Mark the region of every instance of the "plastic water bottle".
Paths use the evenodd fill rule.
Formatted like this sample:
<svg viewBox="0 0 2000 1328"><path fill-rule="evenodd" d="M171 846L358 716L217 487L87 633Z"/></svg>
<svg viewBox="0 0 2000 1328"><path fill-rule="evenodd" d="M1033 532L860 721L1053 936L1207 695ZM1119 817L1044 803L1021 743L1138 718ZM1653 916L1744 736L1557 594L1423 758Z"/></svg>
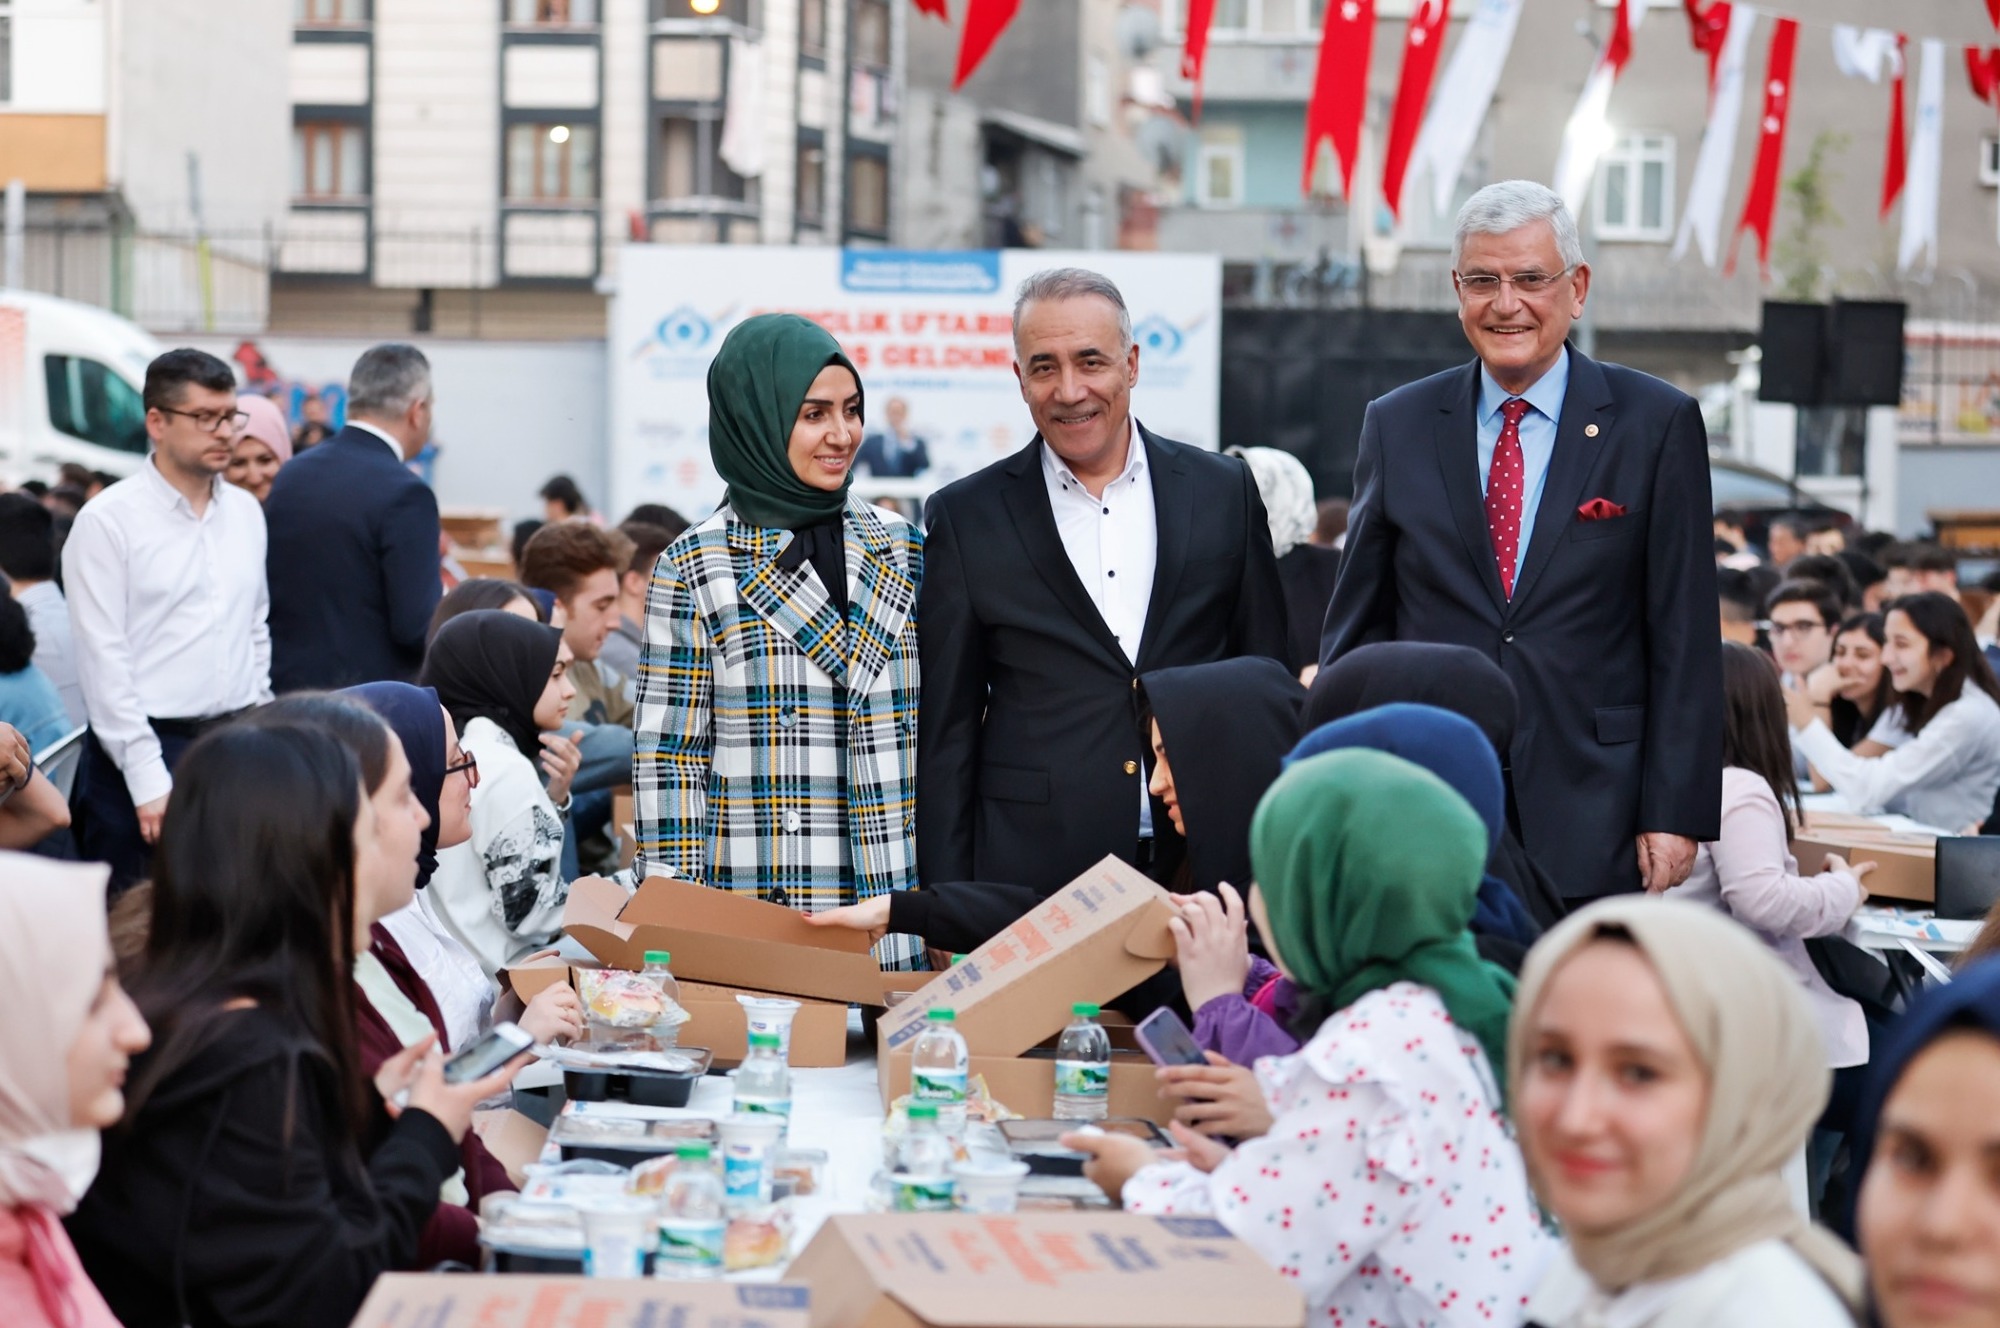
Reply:
<svg viewBox="0 0 2000 1328"><path fill-rule="evenodd" d="M664 999L663 1005L664 1015L651 1029L662 1047L674 1045L678 1038L679 1022L669 1017L680 1007L680 991L677 980L670 971L671 953L666 951L649 950L643 953L644 962L640 975L659 989Z"/></svg>
<svg viewBox="0 0 2000 1328"><path fill-rule="evenodd" d="M788 1128L792 1104L792 1091L788 1065L779 1051L779 1039L775 1033L749 1034L749 1052L735 1076L734 1107L739 1112L780 1116Z"/></svg>
<svg viewBox="0 0 2000 1328"><path fill-rule="evenodd" d="M932 1009L927 1013L928 1025L914 1044L912 1055L912 1093L914 1102L933 1104L937 1109L938 1128L948 1139L956 1141L962 1138L966 1130L969 1055L966 1041L954 1028L955 1012L949 1009Z"/></svg>
<svg viewBox="0 0 2000 1328"><path fill-rule="evenodd" d="M662 1204L653 1276L673 1280L713 1279L722 1274L727 1222L722 1184L712 1164L709 1144L702 1142L684 1142L676 1150L677 1164L668 1178Z"/></svg>
<svg viewBox="0 0 2000 1328"><path fill-rule="evenodd" d="M1060 1120L1096 1121L1107 1117L1111 1051L1108 1033L1095 1021L1101 1010L1096 1004L1078 1003L1072 1006L1075 1018L1061 1034L1057 1049L1053 1118Z"/></svg>
<svg viewBox="0 0 2000 1328"><path fill-rule="evenodd" d="M908 1109L908 1129L901 1147L896 1174L893 1180L896 1211L918 1212L949 1211L955 1207L955 1181L951 1171L955 1156L955 1147L938 1128L936 1105L914 1101Z"/></svg>

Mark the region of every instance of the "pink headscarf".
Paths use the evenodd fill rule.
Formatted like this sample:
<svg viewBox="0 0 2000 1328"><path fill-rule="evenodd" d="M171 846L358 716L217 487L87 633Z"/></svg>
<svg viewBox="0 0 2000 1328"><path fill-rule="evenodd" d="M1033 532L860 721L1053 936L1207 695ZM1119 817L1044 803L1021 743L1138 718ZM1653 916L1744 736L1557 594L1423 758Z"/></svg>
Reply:
<svg viewBox="0 0 2000 1328"><path fill-rule="evenodd" d="M238 408L250 416L240 436L253 437L266 444L276 455L281 465L293 458L293 447L289 426L284 414L277 404L266 397L246 394L238 398Z"/></svg>
<svg viewBox="0 0 2000 1328"><path fill-rule="evenodd" d="M37 1206L65 1215L74 1207L90 1177L71 1174L81 1168L59 1164L55 1136L73 1135L66 1057L104 980L110 953L105 907L107 866L64 863L32 855L0 852L0 1010L13 1012L0 1020L0 1207ZM41 1017L24 1017L27 1011L42 1011Z"/></svg>

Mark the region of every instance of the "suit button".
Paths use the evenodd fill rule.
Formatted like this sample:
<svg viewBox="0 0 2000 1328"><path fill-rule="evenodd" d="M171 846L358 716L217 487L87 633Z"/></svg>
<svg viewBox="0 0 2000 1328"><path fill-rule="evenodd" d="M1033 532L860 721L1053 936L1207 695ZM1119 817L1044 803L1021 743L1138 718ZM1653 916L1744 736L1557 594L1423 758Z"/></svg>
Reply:
<svg viewBox="0 0 2000 1328"><path fill-rule="evenodd" d="M1126 775L1136 775L1138 772L1138 762L1129 760L1123 764L1123 770Z"/></svg>
<svg viewBox="0 0 2000 1328"><path fill-rule="evenodd" d="M800 830L802 823L802 818L799 812L795 810L790 810L785 813L784 820L784 826L787 833L795 833Z"/></svg>
<svg viewBox="0 0 2000 1328"><path fill-rule="evenodd" d="M1515 633L1511 630L1503 633L1502 642L1510 644L1515 640Z"/></svg>

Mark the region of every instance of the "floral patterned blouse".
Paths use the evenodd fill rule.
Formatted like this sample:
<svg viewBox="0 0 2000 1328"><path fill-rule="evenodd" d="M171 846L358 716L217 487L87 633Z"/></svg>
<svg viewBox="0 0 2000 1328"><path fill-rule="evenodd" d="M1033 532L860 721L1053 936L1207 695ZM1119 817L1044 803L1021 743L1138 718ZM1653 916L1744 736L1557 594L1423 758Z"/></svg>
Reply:
<svg viewBox="0 0 2000 1328"><path fill-rule="evenodd" d="M1124 1188L1125 1208L1141 1215L1212 1215L1300 1286L1309 1304L1308 1324L1348 1328L1451 1328L1521 1324L1526 1303L1557 1245L1540 1224L1518 1149L1497 1104L1490 1067L1476 1040L1453 1025L1440 998L1427 987L1405 982L1371 993L1330 1017L1296 1055L1259 1059L1255 1069L1275 1121L1267 1136L1244 1142L1210 1175L1180 1161L1143 1168Z"/></svg>

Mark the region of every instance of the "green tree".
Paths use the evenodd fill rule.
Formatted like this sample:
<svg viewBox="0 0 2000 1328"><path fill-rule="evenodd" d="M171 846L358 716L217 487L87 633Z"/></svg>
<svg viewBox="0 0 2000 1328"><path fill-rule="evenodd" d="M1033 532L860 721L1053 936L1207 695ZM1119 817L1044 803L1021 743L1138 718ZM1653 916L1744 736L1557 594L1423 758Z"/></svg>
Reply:
<svg viewBox="0 0 2000 1328"><path fill-rule="evenodd" d="M1814 138L1804 164L1782 184L1790 222L1775 246L1779 298L1797 301L1818 301L1830 294L1826 278L1830 255L1825 233L1843 224L1831 201L1833 187L1840 177L1831 168L1829 158L1846 150L1848 136L1834 131L1822 131Z"/></svg>

